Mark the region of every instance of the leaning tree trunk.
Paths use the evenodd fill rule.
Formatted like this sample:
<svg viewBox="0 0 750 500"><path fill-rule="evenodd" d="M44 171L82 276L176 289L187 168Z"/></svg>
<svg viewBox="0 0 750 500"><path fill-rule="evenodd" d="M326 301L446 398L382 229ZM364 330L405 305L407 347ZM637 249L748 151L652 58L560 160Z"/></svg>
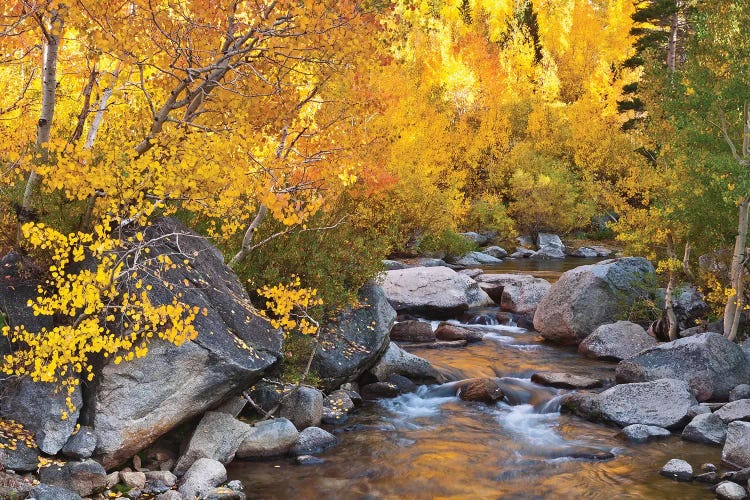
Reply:
<svg viewBox="0 0 750 500"><path fill-rule="evenodd" d="M668 283L665 295L665 313L667 321L668 333L668 337L670 341L676 340L678 337L678 326L675 312L674 311L674 302L675 274L673 264L675 261L674 245L671 231L667 236L667 251L669 262Z"/></svg>
<svg viewBox="0 0 750 500"><path fill-rule="evenodd" d="M52 123L55 109L57 78L57 62L62 29L62 19L55 15L49 27L44 33L45 37L43 52L42 93L41 111L37 126L36 146L40 149L42 162L48 162L48 150L46 146L50 139ZM33 214L35 209L35 198L41 183L41 176L32 168L26 183L22 204L23 214Z"/></svg>
<svg viewBox="0 0 750 500"><path fill-rule="evenodd" d="M724 335L731 340L735 340L739 327L740 319L743 313L744 306L743 301L743 284L744 268L747 256L748 214L750 207L750 196L744 196L739 205L739 214L738 229L732 261L731 268L731 284L733 291L733 295L729 298L725 307L724 320Z"/></svg>

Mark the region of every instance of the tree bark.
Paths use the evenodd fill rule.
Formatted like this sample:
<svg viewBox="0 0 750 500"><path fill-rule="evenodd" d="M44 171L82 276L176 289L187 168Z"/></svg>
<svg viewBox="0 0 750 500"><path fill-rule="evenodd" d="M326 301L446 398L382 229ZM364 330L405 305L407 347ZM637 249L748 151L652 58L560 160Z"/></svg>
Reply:
<svg viewBox="0 0 750 500"><path fill-rule="evenodd" d="M737 234L731 267L731 286L734 291L733 295L729 298L725 307L724 320L724 335L731 340L735 339L737 334L740 318L743 312L743 283L744 267L746 259L746 249L748 230L748 214L750 207L750 197L746 196L741 201L739 207L738 234Z"/></svg>
<svg viewBox="0 0 750 500"><path fill-rule="evenodd" d="M57 64L63 20L54 14L49 31L45 29L45 38L43 50L42 95L42 102L40 116L37 126L37 132L36 145L41 149L41 161L45 162L49 160L48 150L46 146L50 139L51 131L55 108L57 80ZM28 213L33 213L35 206L35 199L41 183L41 176L32 168L26 183L22 204L24 211Z"/></svg>
<svg viewBox="0 0 750 500"><path fill-rule="evenodd" d="M678 328L676 316L674 309L674 301L673 297L674 289L675 273L672 266L675 260L675 257L673 239L671 233L668 233L667 238L667 251L669 262L669 268L668 283L665 295L665 313L668 324L668 337L670 341L676 340L678 337Z"/></svg>

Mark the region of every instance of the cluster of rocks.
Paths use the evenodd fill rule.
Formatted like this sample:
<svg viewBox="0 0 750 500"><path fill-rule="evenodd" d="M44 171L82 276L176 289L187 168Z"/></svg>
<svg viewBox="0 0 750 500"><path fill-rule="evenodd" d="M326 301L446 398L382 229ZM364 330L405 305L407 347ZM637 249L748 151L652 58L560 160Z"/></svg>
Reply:
<svg viewBox="0 0 750 500"><path fill-rule="evenodd" d="M694 481L711 484L716 497L721 500L742 500L748 498L750 489L750 468L727 472L720 475L718 469L714 464L705 463L700 466L700 472L696 473L690 463L681 459L670 459L662 468L660 472L661 475L674 480L687 482Z"/></svg>

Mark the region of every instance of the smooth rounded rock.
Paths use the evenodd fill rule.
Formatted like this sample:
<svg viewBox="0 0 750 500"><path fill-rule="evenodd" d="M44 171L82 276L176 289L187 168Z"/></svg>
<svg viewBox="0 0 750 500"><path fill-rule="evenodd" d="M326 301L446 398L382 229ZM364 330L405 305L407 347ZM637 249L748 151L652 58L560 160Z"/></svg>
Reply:
<svg viewBox="0 0 750 500"><path fill-rule="evenodd" d="M255 458L279 456L286 455L291 447L296 442L299 435L298 431L292 422L285 418L277 418L256 423L252 426L244 437L237 450L236 456L240 458Z"/></svg>
<svg viewBox="0 0 750 500"><path fill-rule="evenodd" d="M620 433L625 438L632 442L645 442L658 439L663 439L671 436L671 432L668 430L661 427L639 424L633 424L623 428Z"/></svg>
<svg viewBox="0 0 750 500"><path fill-rule="evenodd" d="M729 401L731 402L743 399L750 399L750 384L739 384L732 389L729 394Z"/></svg>
<svg viewBox="0 0 750 500"><path fill-rule="evenodd" d="M300 386L291 389L291 391L282 398L279 416L288 419L294 424L297 429L303 429L307 427L316 426L320 424L322 420L324 395L321 391L312 387Z"/></svg>
<svg viewBox="0 0 750 500"><path fill-rule="evenodd" d="M660 474L666 477L679 481L692 481L693 470L691 465L686 461L679 459L671 459L661 468Z"/></svg>
<svg viewBox="0 0 750 500"><path fill-rule="evenodd" d="M303 430L300 434L296 442L290 450L290 454L294 456L307 455L318 453L338 443L338 439L334 436L321 428L315 427L310 427Z"/></svg>
<svg viewBox="0 0 750 500"><path fill-rule="evenodd" d="M531 381L538 384L557 388L570 389L588 389L600 387L603 385L601 380L583 376L566 373L556 372L549 372L545 373L534 373L531 377Z"/></svg>
<svg viewBox="0 0 750 500"><path fill-rule="evenodd" d="M716 495L719 500L742 500L747 498L747 492L744 487L740 486L740 485L730 481L725 481L717 484L715 491Z"/></svg>
<svg viewBox="0 0 750 500"><path fill-rule="evenodd" d="M618 321L618 322L602 325L598 327L579 344L578 351L588 357L597 359L617 361L635 356L642 351L659 344L654 338L648 335L644 328L634 323L627 321Z"/></svg>
<svg viewBox="0 0 750 500"><path fill-rule="evenodd" d="M429 323L413 320L408 320L394 324L390 332L390 338L392 341L415 342L434 342L436 338L435 332L433 332L432 327Z"/></svg>
<svg viewBox="0 0 750 500"><path fill-rule="evenodd" d="M722 445L726 437L726 424L714 413L703 413L695 416L689 424L684 428L681 436L683 440L708 444Z"/></svg>
<svg viewBox="0 0 750 500"><path fill-rule="evenodd" d="M194 462L181 478L178 489L180 494L185 498L191 499L204 494L227 480L227 473L223 464L216 460L208 458L200 458Z"/></svg>

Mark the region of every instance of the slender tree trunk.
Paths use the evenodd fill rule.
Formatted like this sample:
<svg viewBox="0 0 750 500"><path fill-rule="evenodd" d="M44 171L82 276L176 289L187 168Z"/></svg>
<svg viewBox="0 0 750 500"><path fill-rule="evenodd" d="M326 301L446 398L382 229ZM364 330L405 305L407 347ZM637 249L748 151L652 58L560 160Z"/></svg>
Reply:
<svg viewBox="0 0 750 500"><path fill-rule="evenodd" d="M735 340L737 333L740 319L743 312L743 283L744 267L746 259L746 250L748 230L748 214L750 207L750 197L746 196L741 201L739 207L739 214L738 229L732 261L731 268L731 284L734 294L729 298L725 307L724 320L724 335L731 340Z"/></svg>
<svg viewBox="0 0 750 500"><path fill-rule="evenodd" d="M682 6L682 2L680 0L676 0L676 8L675 12L670 19L670 31L667 56L667 66L673 73L676 69L678 50L679 34L681 22L680 15L680 10Z"/></svg>
<svg viewBox="0 0 750 500"><path fill-rule="evenodd" d="M690 281L693 282L695 281L695 277L690 267L690 263L691 245L689 241L685 245L684 253L682 262L682 266L683 272Z"/></svg>
<svg viewBox="0 0 750 500"><path fill-rule="evenodd" d="M674 300L673 298L675 282L675 273L672 267L675 257L673 239L671 233L668 233L667 238L667 251L669 262L669 268L668 283L665 295L665 312L668 324L668 337L670 341L676 340L678 337L678 328L676 316L674 309Z"/></svg>
<svg viewBox="0 0 750 500"><path fill-rule="evenodd" d="M37 134L36 145L41 149L41 162L47 162L49 157L46 145L50 139L52 124L55 110L57 63L62 25L62 20L56 20L59 26L52 25L51 29L45 34L45 40L43 50L42 93L42 101L40 117L37 126ZM33 213L35 206L35 199L41 183L41 177L33 168L27 180L22 203L22 207L26 213Z"/></svg>

